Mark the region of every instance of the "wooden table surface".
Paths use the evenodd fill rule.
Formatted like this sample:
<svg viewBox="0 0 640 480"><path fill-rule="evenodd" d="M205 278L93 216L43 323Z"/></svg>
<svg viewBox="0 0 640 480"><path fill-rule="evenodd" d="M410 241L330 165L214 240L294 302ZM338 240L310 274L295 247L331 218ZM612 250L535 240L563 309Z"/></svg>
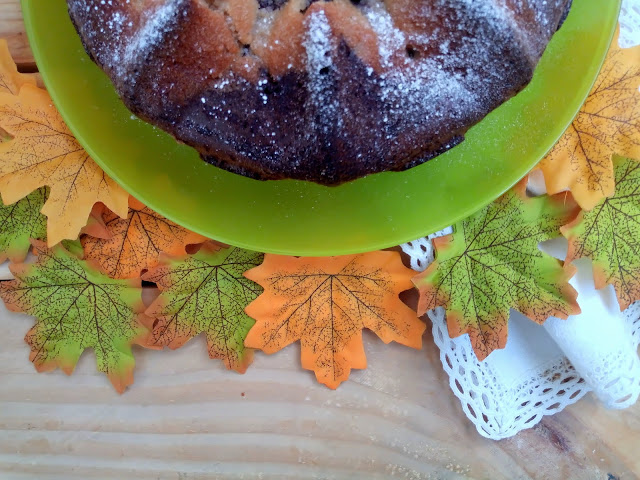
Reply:
<svg viewBox="0 0 640 480"><path fill-rule="evenodd" d="M607 411L590 395L557 415L545 418L539 425L512 438L496 442L480 437L449 389L447 378L440 365L437 349L427 332L422 352L383 343L371 335L364 335L370 368L352 373L352 379L334 392L316 384L311 374L299 368L299 349L296 344L271 357L258 354L254 366L244 375L233 374L207 357L203 338L198 338L180 350L159 352L137 350L136 383L122 396L117 395L102 375L96 373L91 351L84 355L72 378L58 372L37 375L28 359L28 348L22 338L33 322L29 317L10 313L0 306L0 480L177 479L259 478L264 479L428 478L521 479L632 479L640 476L640 404L623 411ZM24 31L18 0L0 0L0 38L7 38L15 59L23 71L36 70Z"/></svg>

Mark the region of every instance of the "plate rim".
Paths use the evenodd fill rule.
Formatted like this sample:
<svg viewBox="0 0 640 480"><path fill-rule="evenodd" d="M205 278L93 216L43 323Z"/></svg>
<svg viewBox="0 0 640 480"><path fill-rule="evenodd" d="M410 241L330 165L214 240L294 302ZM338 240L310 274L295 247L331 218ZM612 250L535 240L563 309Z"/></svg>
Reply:
<svg viewBox="0 0 640 480"><path fill-rule="evenodd" d="M491 199L487 201L484 194L481 201L471 203L465 208L459 208L454 215L450 215L446 222L441 220L436 226L407 228L402 229L402 233L363 241L356 247L351 246L344 248L334 246L310 247L306 244L298 245L294 251L291 247L280 248L276 245L265 245L217 234L212 236L209 230L182 220L162 206L154 205L154 202L145 202L154 210L171 220L205 236L244 248L270 253L301 256L324 256L343 255L387 248L411 241L454 224L476 212L507 191L532 169L544 157L541 157L526 163L527 169L516 181L509 180L510 185L500 189L497 195L491 194ZM140 198L136 188L129 188L130 184L119 176L77 131L75 122L71 121L69 112L60 105L61 101L55 88L49 88L54 82L46 68L40 72L54 103L65 121L77 139L95 161L117 182L124 185L126 191ZM595 65L594 72L588 83L588 87L580 96L581 100L575 108L566 108L568 121L555 137L551 147L556 143L569 126L581 108L597 78L609 48L605 47L598 54L591 68ZM37 41L34 40L35 32L32 15L36 9L35 4L40 0L20 0L27 33L34 56L38 65L42 63L43 54ZM618 16L622 0L612 0L616 14L615 19L605 20L613 22L610 34L606 36L606 44L610 45L615 34ZM65 0L45 0L63 2Z"/></svg>

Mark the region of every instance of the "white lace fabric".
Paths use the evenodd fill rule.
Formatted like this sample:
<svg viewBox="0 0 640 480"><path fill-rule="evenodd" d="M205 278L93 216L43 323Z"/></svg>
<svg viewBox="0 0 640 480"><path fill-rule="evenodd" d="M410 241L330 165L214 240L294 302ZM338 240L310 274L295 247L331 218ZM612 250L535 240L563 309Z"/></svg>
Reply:
<svg viewBox="0 0 640 480"><path fill-rule="evenodd" d="M440 357L454 395L461 401L462 409L481 435L496 440L512 436L538 423L543 416L557 413L591 391L607 408L625 408L635 403L640 395L640 359L637 354L640 341L640 302L636 302L621 313L612 286L598 291L594 287L591 263L587 260L580 260L575 263L579 271L570 282L578 292L578 300L582 313L563 320L551 318L541 327L512 309L509 324L509 335L506 347L491 354L482 362L478 361L467 334L453 339L448 334L444 309L440 308L427 312L432 324L434 340L440 350ZM640 44L640 0L625 0L620 15L621 33L619 42L623 49ZM411 259L411 267L419 272L425 270L435 257L431 239L451 232L451 228L403 245L402 249ZM542 247L546 252L563 259L566 252L566 240L557 239ZM529 190L538 194L544 193L544 180L534 176L530 181Z"/></svg>
<svg viewBox="0 0 640 480"><path fill-rule="evenodd" d="M591 390L607 408L625 408L635 403L640 395L640 361L637 350L640 339L640 302L636 302L623 312L620 312L613 288L609 287L599 291L595 289L590 261L581 260L577 263L578 273L570 282L578 292L578 301L583 312L564 320L549 318L542 327L512 309L509 324L509 337L505 348L493 352L481 363L472 349L468 334L452 339L448 333L444 308L438 308L429 312L435 344L439 347L442 365L448 375L451 389L461 402L463 410L481 435L495 440L512 436L524 429L533 427L544 416L556 413L579 400ZM411 256L412 266L423 271L433 260L433 250L430 239L421 239L402 246L404 251ZM566 242L557 240L555 249L566 249Z"/></svg>

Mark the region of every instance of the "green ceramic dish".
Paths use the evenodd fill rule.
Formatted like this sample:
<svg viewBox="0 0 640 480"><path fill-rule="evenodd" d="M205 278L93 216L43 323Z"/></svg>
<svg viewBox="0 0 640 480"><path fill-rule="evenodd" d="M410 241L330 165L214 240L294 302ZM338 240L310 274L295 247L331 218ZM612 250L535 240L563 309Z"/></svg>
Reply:
<svg viewBox="0 0 640 480"><path fill-rule="evenodd" d="M551 148L577 113L596 77L614 32L620 0L576 0L565 24L549 46L530 86L474 127L460 146L421 166L402 173L379 173L332 189L301 181L256 181L226 172L201 162L195 151L176 142L172 137L132 117L116 95L107 77L87 57L68 17L65 0L22 0L26 28L39 69L54 101L76 137L106 172L137 198L165 216L201 234L234 245L265 252L313 256L348 254L392 246L437 231L467 216L499 196L524 176Z"/></svg>

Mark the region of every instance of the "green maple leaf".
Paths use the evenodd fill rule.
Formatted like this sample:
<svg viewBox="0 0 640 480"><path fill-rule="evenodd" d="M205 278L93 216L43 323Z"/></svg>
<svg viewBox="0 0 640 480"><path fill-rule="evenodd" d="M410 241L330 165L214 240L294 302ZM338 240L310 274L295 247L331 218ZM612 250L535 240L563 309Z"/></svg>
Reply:
<svg viewBox="0 0 640 480"><path fill-rule="evenodd" d="M84 252L80 240L76 239L77 240L64 240L59 243L68 251L68 252L81 259L84 257Z"/></svg>
<svg viewBox="0 0 640 480"><path fill-rule="evenodd" d="M40 213L48 195L47 189L43 187L38 189L11 205L5 205L0 201L0 263L8 259L14 262L20 262L24 260L31 245L30 239L46 240L46 217Z"/></svg>
<svg viewBox="0 0 640 480"><path fill-rule="evenodd" d="M146 314L154 320L151 326L154 345L178 348L200 333L205 332L210 357L222 359L229 369L244 372L253 359L253 350L244 347L244 341L254 322L245 312L245 307L263 291L261 287L243 276L244 272L261 264L264 254L233 248L214 251L204 246L196 255L174 258L166 256L161 257L161 264L144 275L143 279L157 284L162 293L147 310Z"/></svg>
<svg viewBox="0 0 640 480"><path fill-rule="evenodd" d="M433 240L437 257L426 271L413 279L420 292L418 312L421 316L428 310L441 306L446 307L448 330L452 338L468 333L479 360L486 358L493 350L505 347L510 309L514 308L540 324L550 316L563 318L580 311L576 301L577 292L567 283L573 272L562 268L557 260L538 250L538 243L560 235L559 228L575 215L575 204L566 196L526 198L525 183L521 183L499 199L454 227L454 234Z"/></svg>
<svg viewBox="0 0 640 480"><path fill-rule="evenodd" d="M10 310L26 313L36 317L36 324L27 334L25 339L31 348L30 359L39 371L47 371L60 367L66 374L71 374L80 356L86 348L94 348L98 370L106 374L119 393L133 382L134 359L131 350L131 344L144 344L148 332L141 322L142 303L140 281L111 279L59 246L49 250L43 242L33 241L34 250L38 256L37 262L33 264L14 264L10 268L16 279L0 284L0 296Z"/></svg>
<svg viewBox="0 0 640 480"><path fill-rule="evenodd" d="M614 195L601 201L590 212L581 212L575 220L562 228L562 232L569 242L569 250L564 264L568 265L576 259L583 257L592 258L595 284L597 290L609 284L614 286L621 309L625 309L632 303L640 299L640 164L633 160L616 157L614 163L616 188Z"/></svg>

